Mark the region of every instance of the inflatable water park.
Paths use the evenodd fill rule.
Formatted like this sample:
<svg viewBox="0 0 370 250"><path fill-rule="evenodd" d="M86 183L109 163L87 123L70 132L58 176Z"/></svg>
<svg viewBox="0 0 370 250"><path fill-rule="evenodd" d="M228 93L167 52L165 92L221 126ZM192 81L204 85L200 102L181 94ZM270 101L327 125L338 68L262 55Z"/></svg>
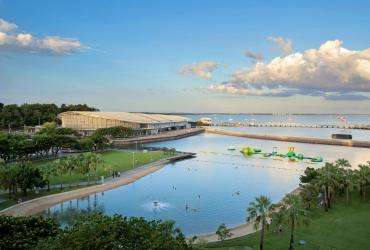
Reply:
<svg viewBox="0 0 370 250"><path fill-rule="evenodd" d="M288 152L284 154L280 153L278 153L277 149L279 148L275 147L274 146L272 152L262 152L262 150L257 148L248 147L244 147L239 151L245 156L261 155L264 158L268 158L272 157L274 159L278 160L282 160L286 157L289 161L293 162L301 160L309 160L310 163L316 163L323 162L323 157L319 156L315 156L311 157L310 156L306 156L300 153L299 154L295 152L295 148L294 147L290 147L288 148ZM231 151L235 150L237 149L231 146L227 149ZM304 163L308 163L307 161Z"/></svg>

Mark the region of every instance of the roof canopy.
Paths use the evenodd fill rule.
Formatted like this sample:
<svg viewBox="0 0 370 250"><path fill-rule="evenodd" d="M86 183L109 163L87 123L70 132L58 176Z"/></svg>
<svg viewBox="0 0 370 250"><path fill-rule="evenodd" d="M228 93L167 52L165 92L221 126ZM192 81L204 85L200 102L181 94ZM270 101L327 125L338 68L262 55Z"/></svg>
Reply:
<svg viewBox="0 0 370 250"><path fill-rule="evenodd" d="M128 122L135 123L147 124L160 123L183 122L188 122L192 120L184 117L174 115L152 114L137 113L121 112L111 112L79 111L70 111L59 114L60 119L67 115L80 115L92 117L97 118L101 118Z"/></svg>

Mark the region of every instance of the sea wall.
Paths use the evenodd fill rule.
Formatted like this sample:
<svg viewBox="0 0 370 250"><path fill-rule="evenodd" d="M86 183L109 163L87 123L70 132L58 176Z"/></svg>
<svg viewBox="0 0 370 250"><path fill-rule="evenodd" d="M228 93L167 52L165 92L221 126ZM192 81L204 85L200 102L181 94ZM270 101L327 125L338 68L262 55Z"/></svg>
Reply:
<svg viewBox="0 0 370 250"><path fill-rule="evenodd" d="M143 144L147 143L163 141L179 139L191 136L202 133L206 130L203 128L192 128L190 129L177 130L159 134L134 138L124 139L114 139L113 138L112 143L114 147L125 147L130 145L139 144Z"/></svg>
<svg viewBox="0 0 370 250"><path fill-rule="evenodd" d="M355 147L370 148L370 141L343 140L330 139L314 138L307 137L287 136L272 135L264 134L255 134L235 132L220 130L213 129L207 128L206 131L208 133L218 134L230 136L233 136L249 138L267 140L273 140L277 141L296 142L301 143L318 144L329 145L344 146Z"/></svg>

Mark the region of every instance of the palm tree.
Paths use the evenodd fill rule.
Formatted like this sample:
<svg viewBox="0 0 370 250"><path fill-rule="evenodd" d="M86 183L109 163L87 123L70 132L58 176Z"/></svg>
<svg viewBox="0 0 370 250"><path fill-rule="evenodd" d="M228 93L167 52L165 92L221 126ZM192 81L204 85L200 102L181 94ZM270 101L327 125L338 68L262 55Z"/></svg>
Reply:
<svg viewBox="0 0 370 250"><path fill-rule="evenodd" d="M54 162L49 162L46 164L41 166L41 170L43 174L45 179L47 182L48 188L47 186L47 191L50 191L50 176L56 174L56 163Z"/></svg>
<svg viewBox="0 0 370 250"><path fill-rule="evenodd" d="M351 190L352 192L354 188L358 186L357 183L358 183L355 177L355 173L353 170L349 169L341 169L340 174L339 172L340 178L340 183L339 185L341 189L344 189L346 196L346 205L350 204L349 203L349 193Z"/></svg>
<svg viewBox="0 0 370 250"><path fill-rule="evenodd" d="M286 195L282 201L281 205L279 212L283 214L282 216L283 220L291 225L290 241L289 246L289 250L293 250L294 248L293 243L294 245L294 234L295 226L304 223L302 224L306 224L308 223L307 210L304 209L304 205L302 199L300 195L294 194L290 194Z"/></svg>
<svg viewBox="0 0 370 250"><path fill-rule="evenodd" d="M366 190L367 186L370 182L370 162L368 162L368 165L359 165L359 170L356 171L356 173L357 179L359 183L362 196L362 199L365 200L366 196Z"/></svg>
<svg viewBox="0 0 370 250"><path fill-rule="evenodd" d="M338 159L335 163L336 166L344 168L351 168L351 165L348 160L344 159L345 158L342 158Z"/></svg>
<svg viewBox="0 0 370 250"><path fill-rule="evenodd" d="M323 198L325 207L325 211L328 211L328 208L331 208L331 201L334 196L335 188L339 186L338 179L338 169L334 164L330 163L325 163L324 167L318 170L318 175L316 178L315 182L315 186L322 192L324 196Z"/></svg>
<svg viewBox="0 0 370 250"><path fill-rule="evenodd" d="M249 203L249 207L247 209L248 214L247 221L249 222L253 220L255 221L254 226L256 230L261 226L260 246L260 250L263 250L263 246L265 227L268 227L268 223L267 219L272 216L273 210L273 206L269 198L265 196L261 195L261 196L255 198L255 201Z"/></svg>

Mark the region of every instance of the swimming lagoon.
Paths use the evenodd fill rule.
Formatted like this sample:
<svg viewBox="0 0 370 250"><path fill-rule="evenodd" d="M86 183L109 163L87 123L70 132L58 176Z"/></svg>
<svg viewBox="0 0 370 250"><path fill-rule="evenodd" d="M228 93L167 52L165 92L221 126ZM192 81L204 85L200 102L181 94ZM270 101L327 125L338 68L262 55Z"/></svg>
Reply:
<svg viewBox="0 0 370 250"><path fill-rule="evenodd" d="M227 147L232 146L238 149L249 146L256 148L260 148L265 152L271 152L273 147L277 147L279 153L286 153L289 147L295 147L295 152L310 156L323 156L325 161L333 161L340 157L346 158L354 165L366 162L369 158L369 149L270 141L233 137L204 133L199 135L177 140L149 144L145 146L158 147L173 147L181 151L197 153L197 157L167 165L163 168L128 185L80 199L61 203L50 208L44 213L57 217L63 222L69 222L75 213L98 211L108 215L119 214L126 216L141 216L149 220L153 219L172 220L176 221L176 226L182 229L187 236L213 233L221 223L225 223L229 228L245 223L247 205L257 196L262 194L270 197L273 202L278 202L284 195L297 187L299 183L299 177L307 166L320 168L321 164L308 164L304 161L290 162L286 159L279 160L271 158L264 159L259 156L246 157L241 155L238 150L229 151Z"/></svg>

